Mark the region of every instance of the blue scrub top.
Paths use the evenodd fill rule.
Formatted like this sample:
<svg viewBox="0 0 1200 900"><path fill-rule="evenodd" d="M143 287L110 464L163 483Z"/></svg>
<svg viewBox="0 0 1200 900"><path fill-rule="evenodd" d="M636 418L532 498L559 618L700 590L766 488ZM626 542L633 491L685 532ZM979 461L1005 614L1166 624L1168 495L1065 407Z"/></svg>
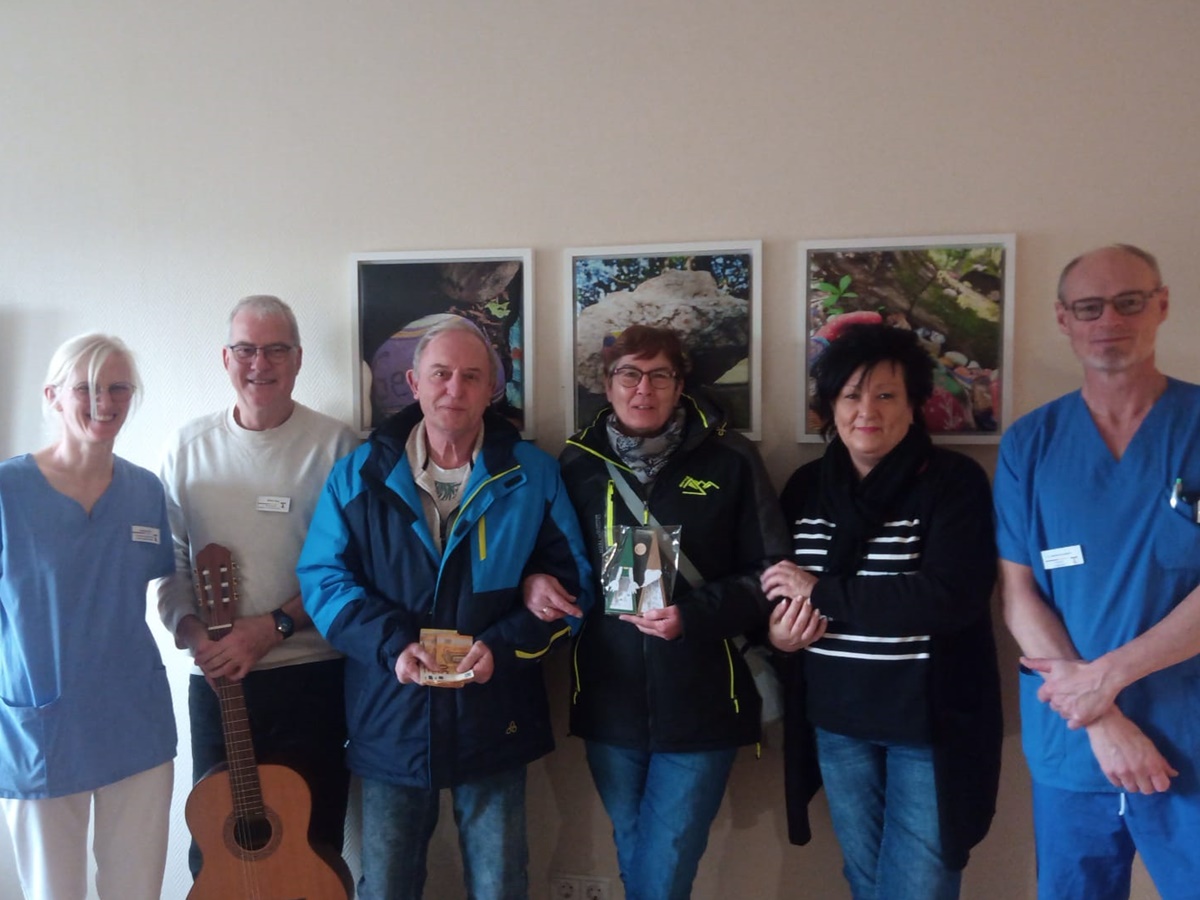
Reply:
<svg viewBox="0 0 1200 900"><path fill-rule="evenodd" d="M1119 461L1108 450L1079 392L1074 392L1023 417L1003 436L994 487L997 515L997 540L1001 558L1030 567L1046 602L1060 617L1083 659L1093 659L1132 640L1163 619L1200 581L1200 527L1169 507L1170 490L1178 477L1191 494L1200 493L1200 387L1171 379L1165 392L1151 409ZM1197 766L1200 755L1200 660L1200 656L1155 673L1126 688L1117 699L1122 711L1143 729L1181 776L1173 784L1180 791L1198 789ZM1084 730L1070 731L1060 716L1035 697L1042 678L1036 674L1020 675L1024 747L1033 777L1041 783L1070 790L1115 791L1094 759ZM1078 546L1083 564L1046 569L1042 552Z"/></svg>
<svg viewBox="0 0 1200 900"><path fill-rule="evenodd" d="M176 732L165 668L147 622L147 582L175 571L163 490L155 474L116 457L112 482L88 515L78 503L50 486L30 455L0 463L0 797L43 799L94 789L161 764L175 756Z"/></svg>

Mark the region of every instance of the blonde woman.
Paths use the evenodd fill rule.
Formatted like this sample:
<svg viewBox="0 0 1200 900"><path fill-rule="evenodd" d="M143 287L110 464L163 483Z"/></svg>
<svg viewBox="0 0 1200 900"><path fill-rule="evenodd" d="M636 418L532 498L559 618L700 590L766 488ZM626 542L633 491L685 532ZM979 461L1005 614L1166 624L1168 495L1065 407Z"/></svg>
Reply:
<svg viewBox="0 0 1200 900"><path fill-rule="evenodd" d="M46 416L59 426L57 439L47 448L0 462L0 805L12 834L19 878L27 898L75 900L86 896L88 819L95 815L96 890L102 899L154 900L160 896L165 860L176 736L166 675L146 621L148 581L174 571L172 547L162 487L155 475L114 455L113 444L141 387L132 354L119 339L91 333L67 341L54 353L43 389Z"/></svg>

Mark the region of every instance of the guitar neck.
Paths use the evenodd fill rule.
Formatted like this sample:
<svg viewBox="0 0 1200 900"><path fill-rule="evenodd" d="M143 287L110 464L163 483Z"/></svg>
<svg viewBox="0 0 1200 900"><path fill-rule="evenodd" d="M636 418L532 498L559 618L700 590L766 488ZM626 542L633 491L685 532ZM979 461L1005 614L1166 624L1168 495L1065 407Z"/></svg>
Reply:
<svg viewBox="0 0 1200 900"><path fill-rule="evenodd" d="M216 680L221 713L223 733L235 813L240 818L261 818L264 814L263 797L242 684L221 677Z"/></svg>
<svg viewBox="0 0 1200 900"><path fill-rule="evenodd" d="M242 684L221 676L216 680L234 809L239 819L262 818L265 809ZM235 568L229 549L217 544L209 544L197 554L195 569L197 597L201 613L206 622L209 640L219 641L232 630L236 605Z"/></svg>

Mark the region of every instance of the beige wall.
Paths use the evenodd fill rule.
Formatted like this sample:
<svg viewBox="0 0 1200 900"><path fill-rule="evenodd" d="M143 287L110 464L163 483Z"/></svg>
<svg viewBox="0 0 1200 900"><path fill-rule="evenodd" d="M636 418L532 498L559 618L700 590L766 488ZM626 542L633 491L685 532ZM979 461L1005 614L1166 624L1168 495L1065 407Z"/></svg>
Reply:
<svg viewBox="0 0 1200 900"><path fill-rule="evenodd" d="M43 444L38 405L43 367L61 339L87 329L111 329L140 353L148 394L117 450L152 467L167 429L229 400L218 358L225 311L238 296L274 292L294 303L306 337L299 399L349 420L351 399L349 253L380 250L533 246L535 250L537 424L541 446L556 452L563 436L561 248L599 244L761 238L764 242L764 455L777 483L817 449L793 443L798 378L797 241L816 238L1007 232L1018 234L1014 405L1019 413L1078 385L1076 367L1052 325L1050 306L1057 267L1077 251L1120 238L1159 252L1175 301L1159 354L1166 371L1200 381L1195 345L1200 258L1186 237L1196 225L1200 5L1179 0L1056 2L750 0L741 4L676 0L522 1L203 2L8 2L0 6L0 312L0 456ZM777 731L761 759L741 758L696 885L697 899L844 895L835 846L819 811L816 842L805 850L785 846ZM563 738L559 752L531 768L532 881L537 898L551 870L616 876L611 840L575 740ZM998 820L966 873L967 897L1033 897L1027 780L1013 716ZM457 852L445 828L434 847L431 898L458 895ZM167 896L183 897L182 822L176 821ZM7 843L0 840L0 897L15 893ZM556 701L566 698L561 660L551 666ZM167 647L178 683L185 666ZM990 467L994 450L973 451Z"/></svg>

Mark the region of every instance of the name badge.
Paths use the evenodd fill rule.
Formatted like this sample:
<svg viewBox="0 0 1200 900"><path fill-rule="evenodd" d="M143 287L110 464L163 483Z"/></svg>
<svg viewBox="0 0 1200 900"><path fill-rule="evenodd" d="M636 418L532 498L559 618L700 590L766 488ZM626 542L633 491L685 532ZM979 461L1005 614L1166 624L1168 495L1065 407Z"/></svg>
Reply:
<svg viewBox="0 0 1200 900"><path fill-rule="evenodd" d="M1041 557L1043 565L1046 570L1082 565L1084 561L1081 545L1073 545L1064 547L1041 551Z"/></svg>
<svg viewBox="0 0 1200 900"><path fill-rule="evenodd" d="M160 529L156 527L141 525L133 525L131 535L132 541L142 543L148 543L158 545L160 542Z"/></svg>
<svg viewBox="0 0 1200 900"><path fill-rule="evenodd" d="M291 500L289 497L271 496L259 496L256 500L256 511L275 513L289 513Z"/></svg>

